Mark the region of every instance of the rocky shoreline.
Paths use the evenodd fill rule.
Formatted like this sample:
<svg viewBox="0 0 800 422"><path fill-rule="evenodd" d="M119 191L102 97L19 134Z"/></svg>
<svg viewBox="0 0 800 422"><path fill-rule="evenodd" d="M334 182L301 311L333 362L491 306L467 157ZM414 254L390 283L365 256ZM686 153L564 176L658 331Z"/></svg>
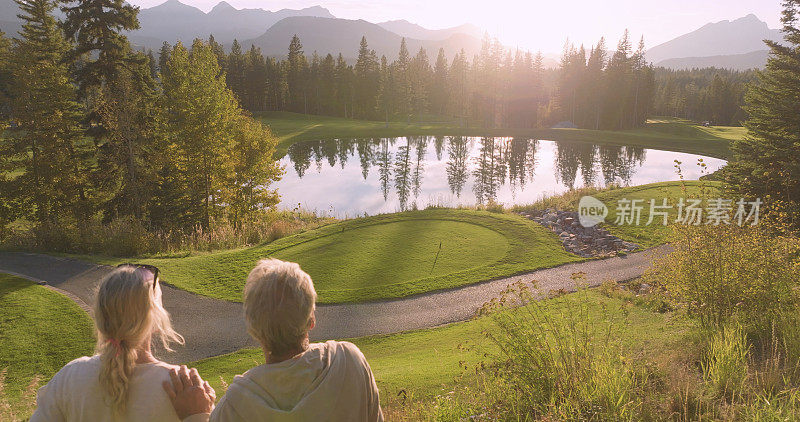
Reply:
<svg viewBox="0 0 800 422"><path fill-rule="evenodd" d="M627 242L613 235L605 229L600 227L584 227L580 224L578 212L558 210L551 208L541 211L536 211L529 213L519 213L525 217L541 224L558 235L565 249L570 252L582 257L602 257L613 256L623 253L627 253L642 248L638 244Z"/></svg>

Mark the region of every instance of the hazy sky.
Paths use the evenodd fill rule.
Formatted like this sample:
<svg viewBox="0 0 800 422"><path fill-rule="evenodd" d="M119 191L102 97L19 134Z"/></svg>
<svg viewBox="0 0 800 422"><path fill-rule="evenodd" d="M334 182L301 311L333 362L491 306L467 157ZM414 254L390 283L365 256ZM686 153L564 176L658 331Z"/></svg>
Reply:
<svg viewBox="0 0 800 422"><path fill-rule="evenodd" d="M607 36L609 47L613 47L624 29L630 29L635 39L644 34L647 46L653 46L711 22L734 19L753 13L772 28L779 28L780 0L527 0L373 0L227 0L236 8L260 8L272 10L320 5L327 8L337 17L351 19L362 19L372 22L402 19L430 28L441 28L467 23L472 23L488 31L507 45L557 54L568 37L576 43L594 44L600 36ZM179 0L207 11L220 0ZM165 0L129 0L135 4L146 7L160 4Z"/></svg>

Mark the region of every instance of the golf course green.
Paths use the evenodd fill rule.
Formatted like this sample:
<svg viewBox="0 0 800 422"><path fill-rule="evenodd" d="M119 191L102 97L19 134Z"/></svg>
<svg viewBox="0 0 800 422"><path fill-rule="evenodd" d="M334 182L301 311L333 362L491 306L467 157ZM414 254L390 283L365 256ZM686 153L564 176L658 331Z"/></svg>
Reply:
<svg viewBox="0 0 800 422"><path fill-rule="evenodd" d="M515 215L466 210L430 209L348 220L325 226L255 247L182 257L142 259L138 261L158 266L163 273L163 280L179 288L195 293L225 300L241 301L243 288L247 274L260 259L271 257L297 262L312 276L321 303L358 302L402 297L442 289L451 288L580 260L564 250L555 235L536 223ZM126 259L95 259L99 262L113 264Z"/></svg>

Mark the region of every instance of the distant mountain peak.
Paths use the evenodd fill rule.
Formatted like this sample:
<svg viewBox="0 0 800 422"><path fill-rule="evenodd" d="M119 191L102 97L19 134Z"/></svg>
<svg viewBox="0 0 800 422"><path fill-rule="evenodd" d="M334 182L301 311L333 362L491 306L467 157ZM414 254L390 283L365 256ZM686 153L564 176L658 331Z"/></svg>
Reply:
<svg viewBox="0 0 800 422"><path fill-rule="evenodd" d="M646 53L648 61L658 63L669 59L706 57L739 55L767 49L763 41L766 39L780 42L783 38L778 30L771 29L753 13L734 20L724 20L707 24L698 29L656 46L648 49Z"/></svg>
<svg viewBox="0 0 800 422"><path fill-rule="evenodd" d="M231 11L236 11L237 9L235 8L227 2L225 1L220 1L218 4L213 7L209 13L209 14L214 13L226 12Z"/></svg>

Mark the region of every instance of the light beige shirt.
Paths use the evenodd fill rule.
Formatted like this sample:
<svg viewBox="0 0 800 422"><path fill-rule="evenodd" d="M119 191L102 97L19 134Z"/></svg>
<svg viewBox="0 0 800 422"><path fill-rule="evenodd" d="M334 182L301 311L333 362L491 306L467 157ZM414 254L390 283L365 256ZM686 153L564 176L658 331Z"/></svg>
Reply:
<svg viewBox="0 0 800 422"><path fill-rule="evenodd" d="M162 381L170 381L169 369L175 367L162 362L135 365L129 388L129 395L126 414L116 418L100 384L99 379L101 363L99 356L83 357L74 360L61 369L47 384L39 389L37 399L37 408L29 422L55 421L74 422L131 421L178 422L179 419L162 385ZM209 414L199 414L183 421L200 421L207 420Z"/></svg>
<svg viewBox="0 0 800 422"><path fill-rule="evenodd" d="M317 421L378 422L383 421L383 415L380 407L378 390L371 370L364 356L356 346L348 342L329 341L325 343L314 343L303 353L291 359L279 363L260 365L235 378L211 415L211 422L254 421L282 422L287 421Z"/></svg>

